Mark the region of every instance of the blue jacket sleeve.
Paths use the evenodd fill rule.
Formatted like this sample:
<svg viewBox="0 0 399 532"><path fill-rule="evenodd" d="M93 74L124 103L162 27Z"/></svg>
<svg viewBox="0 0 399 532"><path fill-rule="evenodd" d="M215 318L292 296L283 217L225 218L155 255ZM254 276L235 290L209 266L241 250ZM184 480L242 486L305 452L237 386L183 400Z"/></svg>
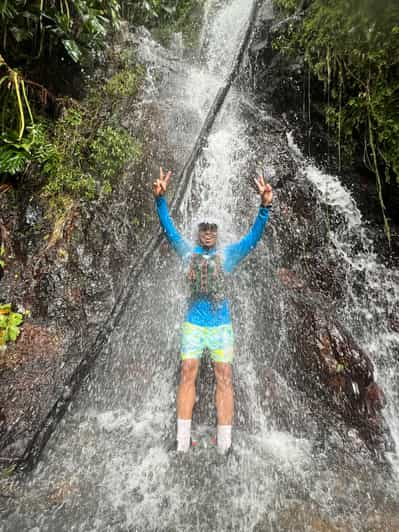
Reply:
<svg viewBox="0 0 399 532"><path fill-rule="evenodd" d="M156 206L161 226L168 240L176 251L180 257L184 257L187 253L191 252L191 247L189 243L185 240L177 230L174 225L168 209L165 197L161 196L156 199Z"/></svg>
<svg viewBox="0 0 399 532"><path fill-rule="evenodd" d="M269 216L269 208L261 206L256 219L248 234L238 242L227 246L224 250L224 269L227 273L231 273L234 269L249 253L249 252L255 248L261 237Z"/></svg>

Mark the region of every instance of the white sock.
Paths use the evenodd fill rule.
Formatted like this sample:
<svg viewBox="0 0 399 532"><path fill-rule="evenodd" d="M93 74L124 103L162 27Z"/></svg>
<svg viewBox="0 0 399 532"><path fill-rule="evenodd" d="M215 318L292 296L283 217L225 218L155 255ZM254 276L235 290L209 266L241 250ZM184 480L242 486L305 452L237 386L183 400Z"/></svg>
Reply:
<svg viewBox="0 0 399 532"><path fill-rule="evenodd" d="M217 444L218 448L221 452L225 452L230 448L231 444L231 436L232 426L230 425L218 425L217 428Z"/></svg>
<svg viewBox="0 0 399 532"><path fill-rule="evenodd" d="M177 451L186 452L188 451L190 447L191 425L191 419L177 419Z"/></svg>

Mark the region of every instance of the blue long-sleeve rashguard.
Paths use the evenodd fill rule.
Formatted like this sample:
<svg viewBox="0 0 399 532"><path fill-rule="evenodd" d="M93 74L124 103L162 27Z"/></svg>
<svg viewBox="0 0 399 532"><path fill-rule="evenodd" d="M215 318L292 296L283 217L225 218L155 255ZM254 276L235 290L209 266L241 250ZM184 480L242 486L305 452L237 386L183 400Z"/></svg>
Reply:
<svg viewBox="0 0 399 532"><path fill-rule="evenodd" d="M222 249L212 248L211 250L204 248L198 244L193 246L185 240L175 227L170 215L166 201L164 197L160 195L156 200L157 211L162 228L167 238L177 253L184 261L188 263L191 255L194 253L204 255L212 255L216 253L220 254L223 269L227 274L231 274L237 266L256 246L262 235L269 216L269 208L260 206L258 214L252 227L245 237L236 243L228 245ZM208 327L214 327L231 323L231 317L227 298L216 307L209 298L199 298L191 302L187 312L185 321L196 325Z"/></svg>

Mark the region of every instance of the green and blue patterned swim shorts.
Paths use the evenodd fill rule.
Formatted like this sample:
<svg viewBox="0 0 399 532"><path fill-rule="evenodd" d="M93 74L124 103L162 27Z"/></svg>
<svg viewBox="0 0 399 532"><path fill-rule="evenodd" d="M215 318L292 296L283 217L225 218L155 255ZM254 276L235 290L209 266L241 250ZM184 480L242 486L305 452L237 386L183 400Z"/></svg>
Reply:
<svg viewBox="0 0 399 532"><path fill-rule="evenodd" d="M181 360L194 359L200 359L205 349L209 350L211 359L216 362L232 363L234 356L234 336L231 323L219 326L209 327L196 325L185 321L182 326L181 349Z"/></svg>

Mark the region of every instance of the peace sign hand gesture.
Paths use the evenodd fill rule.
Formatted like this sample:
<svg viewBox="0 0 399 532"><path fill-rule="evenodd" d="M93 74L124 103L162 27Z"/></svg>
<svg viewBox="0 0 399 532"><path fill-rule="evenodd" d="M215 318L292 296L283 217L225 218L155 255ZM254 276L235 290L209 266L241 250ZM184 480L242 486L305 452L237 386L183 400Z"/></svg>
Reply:
<svg viewBox="0 0 399 532"><path fill-rule="evenodd" d="M262 176L257 177L259 178L254 178L258 191L261 197L261 200L262 206L266 207L270 205L271 205L273 196L272 188L270 184L266 183L265 184L264 177Z"/></svg>
<svg viewBox="0 0 399 532"><path fill-rule="evenodd" d="M153 184L153 188L152 186L154 196L157 198L164 195L166 191L172 172L168 171L166 175L164 174L163 169L164 168L160 167L160 177Z"/></svg>

